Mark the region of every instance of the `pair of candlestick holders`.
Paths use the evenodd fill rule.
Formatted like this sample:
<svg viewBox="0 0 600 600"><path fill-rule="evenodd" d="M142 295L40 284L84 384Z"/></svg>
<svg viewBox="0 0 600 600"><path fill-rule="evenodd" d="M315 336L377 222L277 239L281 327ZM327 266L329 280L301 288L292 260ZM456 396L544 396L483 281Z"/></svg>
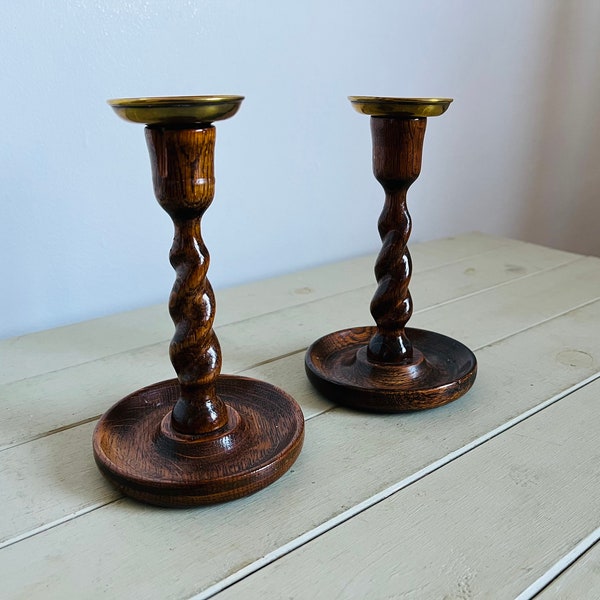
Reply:
<svg viewBox="0 0 600 600"><path fill-rule="evenodd" d="M98 422L93 438L94 457L101 471L120 491L139 500L163 506L190 506L231 500L258 491L284 474L298 457L304 442L304 414L291 396L271 384L242 376L221 375L221 351L214 331L215 297L207 276L209 255L201 236L201 217L214 198L214 167L215 121L229 118L238 112L243 96L198 96L113 100L108 102L124 120L145 124L156 199L173 220L175 232L169 258L177 276L169 301L169 311L176 327L169 354L178 379L160 382L132 393L108 410ZM452 99L349 97L356 111L371 116L374 175L385 190L385 205L378 224L383 246L374 267L378 286L370 306L376 326L345 329L322 337L309 347L305 358L306 374L317 389L333 402L359 410L387 413L428 409L448 403L467 392L476 377L476 358L462 343L437 333L405 327L413 310L408 288L412 267L407 245L412 225L406 203L406 192L419 174L427 118L444 114Z"/></svg>

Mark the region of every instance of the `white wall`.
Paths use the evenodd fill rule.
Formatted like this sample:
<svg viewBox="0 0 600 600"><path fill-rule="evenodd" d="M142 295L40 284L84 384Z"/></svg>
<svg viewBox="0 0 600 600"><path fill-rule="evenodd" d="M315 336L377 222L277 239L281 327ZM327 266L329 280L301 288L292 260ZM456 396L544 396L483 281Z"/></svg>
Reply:
<svg viewBox="0 0 600 600"><path fill-rule="evenodd" d="M369 122L350 108L346 95L449 96L456 100L444 117L429 120L421 177L411 190L408 203L414 219L413 242L477 229L581 252L599 254L600 137L598 111L600 91L600 1L504 0L500 2L433 0L421 3L402 0L308 0L293 2L270 0L35 0L4 3L0 23L0 113L3 117L0 150L1 338L166 300L174 277L167 258L172 232L170 220L154 200L143 128L119 120L105 103L107 97L227 93L247 96L239 114L217 127L216 199L203 221L205 238L212 255L210 279L217 288L378 250L376 222L382 203L382 192L371 175Z"/></svg>

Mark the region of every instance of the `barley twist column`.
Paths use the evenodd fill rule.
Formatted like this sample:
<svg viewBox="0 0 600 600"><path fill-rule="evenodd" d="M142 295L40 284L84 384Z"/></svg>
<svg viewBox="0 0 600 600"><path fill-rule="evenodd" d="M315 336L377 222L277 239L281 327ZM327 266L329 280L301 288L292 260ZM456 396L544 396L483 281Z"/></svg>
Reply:
<svg viewBox="0 0 600 600"><path fill-rule="evenodd" d="M332 401L357 409L375 412L397 412L430 408L451 402L467 392L475 380L477 365L474 354L461 343L438 333L406 327L414 309L409 289L412 272L412 264L408 246L411 229L411 220L406 201L408 189L420 174L423 143L427 118L444 114L452 100L435 98L405 98L349 97L358 113L370 115L373 150L373 173L385 191L384 205L378 224L382 247L375 265L377 288L370 307L376 326L355 327L334 332L319 339L310 346L305 357L306 373L313 385Z"/></svg>
<svg viewBox="0 0 600 600"><path fill-rule="evenodd" d="M420 174L422 150L426 124L426 118L406 119L391 119L380 117L370 119L373 142L373 169L376 178L385 190L385 204L378 223L378 227L382 242L382 248L375 265L375 271L378 287L371 303L371 312L377 325L377 332L370 341L368 348L369 357L373 360L388 363L400 363L413 359L412 345L405 332L405 326L412 314L412 301L409 290L412 267L410 254L407 246L411 230L411 221L406 202L407 190Z"/></svg>
<svg viewBox="0 0 600 600"><path fill-rule="evenodd" d="M176 279L169 301L169 310L176 327L175 334L170 345L170 358L180 381L180 396L172 411L173 428L184 433L205 433L223 427L227 421L227 407L216 397L215 386L221 367L221 352L217 338L212 328L215 311L214 293L207 277L209 254L201 235L201 217L213 201L215 183L213 162L215 139L215 128L211 126L205 128L181 130L158 127L146 127L146 138L151 160L155 193L160 204L173 220L175 231L169 260L176 272Z"/></svg>
<svg viewBox="0 0 600 600"><path fill-rule="evenodd" d="M146 138L151 161L155 196L174 223L174 237L169 258L177 276L168 303L176 332L170 344L170 358L178 378L152 384L130 394L118 402L101 417L94 431L93 447L96 463L107 479L125 494L145 502L172 507L206 504L230 500L256 492L282 476L293 463L301 451L304 435L303 413L292 397L276 386L248 377L221 374L221 351L213 326L215 315L215 296L208 280L209 254L201 236L201 218L213 200L215 185L214 172L215 127L210 123L234 116L243 100L241 96L188 96L178 97L122 99L109 102L116 112L127 121L146 124Z"/></svg>

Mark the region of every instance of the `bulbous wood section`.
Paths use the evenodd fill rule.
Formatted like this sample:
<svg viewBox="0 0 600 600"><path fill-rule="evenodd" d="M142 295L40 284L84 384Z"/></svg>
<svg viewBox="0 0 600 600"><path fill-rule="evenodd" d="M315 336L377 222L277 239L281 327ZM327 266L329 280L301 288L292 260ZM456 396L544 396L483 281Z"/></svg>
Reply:
<svg viewBox="0 0 600 600"><path fill-rule="evenodd" d="M406 328L413 309L409 286L412 270L411 257L407 246L411 231L411 221L406 202L407 190L420 174L426 119L421 113L432 106L437 107L438 100L378 99L373 105L369 98L350 99L370 115L373 146L373 173L385 191L385 202L378 224L382 247L375 265L377 288L370 307L376 326L342 330L320 338L308 348L305 361L307 375L316 388L334 402L358 409L376 412L397 412L432 408L452 401L464 394L473 385L477 368L475 356L466 346L448 337L432 332Z"/></svg>
<svg viewBox="0 0 600 600"><path fill-rule="evenodd" d="M123 492L139 500L165 506L186 506L231 500L254 492L268 485L287 471L301 450L304 433L304 414L291 397L275 386L248 378L221 375L221 351L213 326L215 314L215 297L207 277L209 254L201 235L201 218L213 200L215 128L209 124L170 124L148 126L146 132L156 198L174 222L174 237L169 258L177 276L169 299L169 310L175 325L175 333L170 346L170 357L178 379L155 384L131 394L112 407L100 420L94 432L93 445L96 462L104 475Z"/></svg>

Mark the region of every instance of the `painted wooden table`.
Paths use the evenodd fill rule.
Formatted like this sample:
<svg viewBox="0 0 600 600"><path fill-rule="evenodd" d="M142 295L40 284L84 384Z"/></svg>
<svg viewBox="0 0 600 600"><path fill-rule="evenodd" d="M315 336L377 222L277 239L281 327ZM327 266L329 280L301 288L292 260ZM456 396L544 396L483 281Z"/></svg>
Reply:
<svg viewBox="0 0 600 600"><path fill-rule="evenodd" d="M417 309L410 324L459 338L476 352L480 370L474 388L460 400L432 411L399 415L368 415L334 407L312 390L303 372L304 349L319 336L337 329L371 323L368 307L374 288L373 255L219 292L216 324L224 355L224 372L240 373L270 381L291 393L301 405L307 421L304 451L290 472L273 485L251 497L216 506L181 510L153 508L122 497L103 480L93 462L90 437L98 416L121 397L142 386L174 376L166 353L173 326L163 305L0 342L0 598L258 598L435 598L600 598L600 526L600 260L501 238L472 234L412 246L414 271L411 288Z"/></svg>

